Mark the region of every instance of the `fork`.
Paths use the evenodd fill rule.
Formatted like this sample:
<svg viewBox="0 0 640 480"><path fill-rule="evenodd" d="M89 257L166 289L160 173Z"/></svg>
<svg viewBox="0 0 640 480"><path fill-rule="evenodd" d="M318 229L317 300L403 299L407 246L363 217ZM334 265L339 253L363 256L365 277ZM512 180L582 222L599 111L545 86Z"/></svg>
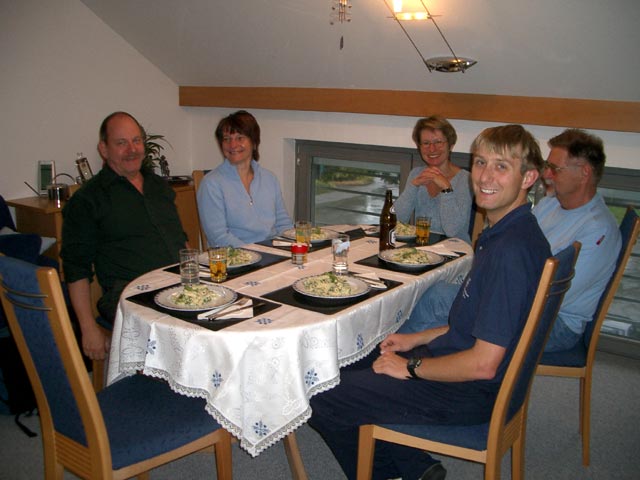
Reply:
<svg viewBox="0 0 640 480"><path fill-rule="evenodd" d="M227 311L228 307L220 311L207 316L207 320L211 321L224 316L244 310L250 308L257 308L261 306L265 305L265 302L261 301L256 302L251 305L247 304L253 299L249 298L245 298L243 302L239 302L234 305L238 305L238 307Z"/></svg>

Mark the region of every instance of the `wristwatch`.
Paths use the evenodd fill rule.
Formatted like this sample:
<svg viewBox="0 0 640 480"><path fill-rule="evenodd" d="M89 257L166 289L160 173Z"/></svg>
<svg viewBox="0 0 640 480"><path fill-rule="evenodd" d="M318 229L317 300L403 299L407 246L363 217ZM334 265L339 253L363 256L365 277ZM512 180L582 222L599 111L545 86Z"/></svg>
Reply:
<svg viewBox="0 0 640 480"><path fill-rule="evenodd" d="M410 358L407 364L407 369L410 375L411 376L406 378L419 379L420 379L415 370L420 366L422 362L422 358Z"/></svg>
<svg viewBox="0 0 640 480"><path fill-rule="evenodd" d="M453 193L453 189L451 187L447 187L449 188L446 188L442 190L441 189L441 193L447 194L449 193Z"/></svg>

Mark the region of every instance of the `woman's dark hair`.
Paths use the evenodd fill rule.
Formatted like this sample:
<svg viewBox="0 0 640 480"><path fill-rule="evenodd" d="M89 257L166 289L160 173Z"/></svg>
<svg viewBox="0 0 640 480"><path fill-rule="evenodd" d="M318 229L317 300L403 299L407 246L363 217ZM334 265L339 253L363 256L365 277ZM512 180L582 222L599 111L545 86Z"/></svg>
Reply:
<svg viewBox="0 0 640 480"><path fill-rule="evenodd" d="M222 142L225 134L234 133L238 133L247 136L251 141L253 145L253 157L257 162L259 158L260 128L256 120L253 115L246 111L240 110L222 119L219 123L216 129L215 134L219 146L222 150Z"/></svg>

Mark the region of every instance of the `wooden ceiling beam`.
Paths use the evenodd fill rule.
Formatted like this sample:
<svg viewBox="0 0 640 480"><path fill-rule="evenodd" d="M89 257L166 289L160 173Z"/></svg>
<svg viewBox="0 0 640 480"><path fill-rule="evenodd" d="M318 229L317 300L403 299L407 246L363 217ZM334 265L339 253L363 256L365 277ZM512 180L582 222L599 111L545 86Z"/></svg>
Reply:
<svg viewBox="0 0 640 480"><path fill-rule="evenodd" d="M593 129L626 132L640 132L640 102L635 102L558 98L410 91L307 88L254 87L221 87L179 86L179 106L245 108L393 115L416 117L438 114L451 119Z"/></svg>

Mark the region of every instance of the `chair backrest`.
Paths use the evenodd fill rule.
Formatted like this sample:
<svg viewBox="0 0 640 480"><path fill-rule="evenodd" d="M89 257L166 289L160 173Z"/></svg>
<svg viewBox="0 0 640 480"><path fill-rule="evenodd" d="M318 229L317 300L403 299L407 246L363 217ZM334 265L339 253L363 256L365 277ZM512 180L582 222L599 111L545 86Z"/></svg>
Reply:
<svg viewBox="0 0 640 480"><path fill-rule="evenodd" d="M192 175L196 197L196 207L197 205L197 193L201 182L204 177L210 170L193 170ZM206 235L202 227L202 222L200 219L200 214L198 209L198 220L199 224L200 234L201 249L205 251L208 246Z"/></svg>
<svg viewBox="0 0 640 480"><path fill-rule="evenodd" d="M34 390L43 428L43 436L51 435L54 430L83 445L98 449L99 455L110 459L110 448L101 411L77 344L65 305L57 271L52 268L39 267L13 258L0 256L0 297L8 318L9 324Z"/></svg>
<svg viewBox="0 0 640 480"><path fill-rule="evenodd" d="M640 233L640 218L631 205L627 209L619 228L620 230L622 243L614 271L601 297L592 321L587 324L583 338L587 352L587 358L594 357L596 349L601 327L607 315L610 306L620 283L630 256Z"/></svg>
<svg viewBox="0 0 640 480"><path fill-rule="evenodd" d="M575 242L554 257L547 259L528 318L504 377L493 411L490 424L489 442L499 442L500 434L504 432L504 423L510 419L522 408L526 406L534 373L553 323L565 294L569 289L574 273L574 268L581 246L580 242Z"/></svg>

